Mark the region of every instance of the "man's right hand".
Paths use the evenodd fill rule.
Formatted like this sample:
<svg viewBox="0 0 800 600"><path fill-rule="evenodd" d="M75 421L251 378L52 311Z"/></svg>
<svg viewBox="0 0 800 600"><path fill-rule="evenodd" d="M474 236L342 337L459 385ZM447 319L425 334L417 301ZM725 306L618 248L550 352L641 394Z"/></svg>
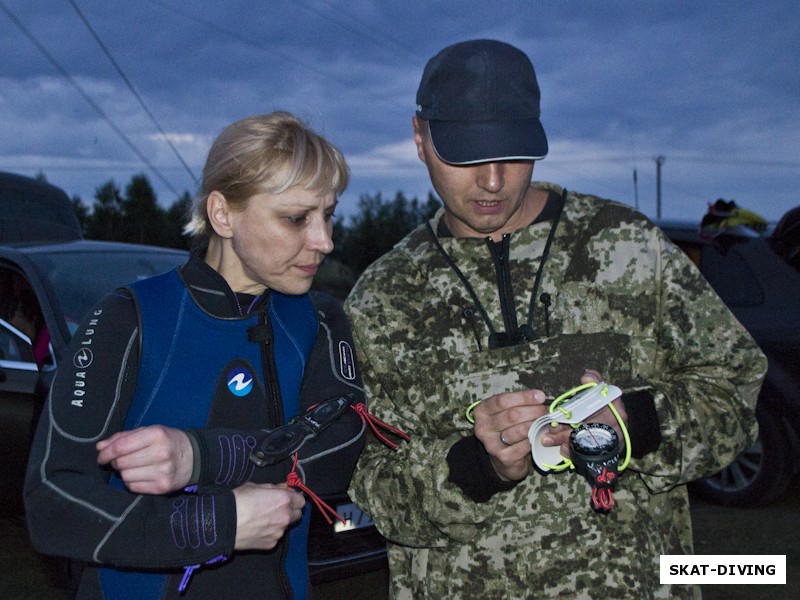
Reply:
<svg viewBox="0 0 800 600"><path fill-rule="evenodd" d="M502 478L509 481L519 481L529 474L532 464L531 446L527 434L531 424L548 410L546 394L540 390L531 390L508 392L493 396L477 405L473 412L475 423L474 434L483 444L490 457L493 466L497 474Z"/></svg>
<svg viewBox="0 0 800 600"><path fill-rule="evenodd" d="M268 484L256 484L248 482L233 490L236 501L237 523L235 549L240 550L256 549L261 550L272 550L284 535L288 527L300 519L305 502L303 494L282 484L278 485Z"/></svg>

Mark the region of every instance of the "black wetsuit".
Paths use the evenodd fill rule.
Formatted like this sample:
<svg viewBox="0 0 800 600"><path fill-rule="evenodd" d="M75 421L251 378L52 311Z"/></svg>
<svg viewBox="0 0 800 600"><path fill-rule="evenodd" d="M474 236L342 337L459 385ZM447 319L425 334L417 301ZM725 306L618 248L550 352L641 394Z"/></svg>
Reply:
<svg viewBox="0 0 800 600"><path fill-rule="evenodd" d="M256 319L260 326L251 327L250 344L256 344L262 364L252 365L263 389L234 400L220 372L205 426L189 429L196 451L198 493L179 492L165 496L136 495L109 484L111 470L98 466L95 443L125 428L140 372L142 346L139 307L129 290L118 290L94 307L74 335L68 354L63 358L33 444L26 483L25 502L31 538L38 551L88 562L77 598L102 598L98 565L166 574L160 598L176 598L185 567L225 557L221 562L198 569L181 598L289 598L307 588L306 556L287 555L289 534L273 552L233 552L237 514L232 489L245 482L283 483L293 466L290 457L272 466L254 467L248 453L269 431L286 423L294 414L286 414L280 387L268 384L281 357L276 358L270 334L274 325L270 294L257 298L233 294L222 277L195 254L179 271L192 302L213 323L223 326L240 319ZM310 353L303 359L302 384L299 394L300 413L332 397L347 395L353 403L364 402L361 381L353 358L349 325L336 299L314 294L313 304L319 324ZM348 410L327 429L300 449L297 472L312 491L322 495L345 490L364 440L365 425L355 410ZM204 538L204 544L176 544L175 506L191 505L192 519L182 525L188 539ZM182 351L189 363L204 342L198 339L198 346ZM188 388L199 370L184 374ZM84 364L91 349L91 365Z"/></svg>

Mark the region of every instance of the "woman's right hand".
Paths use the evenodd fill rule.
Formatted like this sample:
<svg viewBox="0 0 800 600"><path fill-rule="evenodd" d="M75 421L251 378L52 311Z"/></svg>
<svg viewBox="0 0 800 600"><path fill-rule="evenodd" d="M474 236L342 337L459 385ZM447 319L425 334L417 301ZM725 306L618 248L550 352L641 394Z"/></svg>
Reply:
<svg viewBox="0 0 800 600"><path fill-rule="evenodd" d="M300 519L305 502L303 494L283 484L278 485L268 484L256 484L248 482L233 490L236 502L237 522L235 549L240 550L254 549L261 550L271 550L276 546L285 533L287 528Z"/></svg>

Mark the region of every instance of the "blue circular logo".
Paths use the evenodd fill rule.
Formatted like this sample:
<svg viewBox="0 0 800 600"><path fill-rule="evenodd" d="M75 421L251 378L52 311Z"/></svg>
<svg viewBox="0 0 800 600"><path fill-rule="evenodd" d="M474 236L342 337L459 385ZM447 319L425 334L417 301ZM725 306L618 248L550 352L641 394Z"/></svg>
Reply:
<svg viewBox="0 0 800 600"><path fill-rule="evenodd" d="M246 368L238 367L231 371L227 381L228 389L236 396L241 397L249 394L253 387L253 378L250 372Z"/></svg>

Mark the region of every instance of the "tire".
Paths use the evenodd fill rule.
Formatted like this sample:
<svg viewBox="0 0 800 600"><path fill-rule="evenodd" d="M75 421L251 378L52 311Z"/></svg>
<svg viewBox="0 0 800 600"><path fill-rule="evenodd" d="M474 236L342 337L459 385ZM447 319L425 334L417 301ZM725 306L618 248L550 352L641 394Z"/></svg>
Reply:
<svg viewBox="0 0 800 600"><path fill-rule="evenodd" d="M775 500L787 489L793 474L789 457L789 446L786 432L778 415L769 409L757 410L759 426L759 435L757 441L742 452L731 465L714 475L694 483L691 488L697 495L713 503L741 507L765 505Z"/></svg>

